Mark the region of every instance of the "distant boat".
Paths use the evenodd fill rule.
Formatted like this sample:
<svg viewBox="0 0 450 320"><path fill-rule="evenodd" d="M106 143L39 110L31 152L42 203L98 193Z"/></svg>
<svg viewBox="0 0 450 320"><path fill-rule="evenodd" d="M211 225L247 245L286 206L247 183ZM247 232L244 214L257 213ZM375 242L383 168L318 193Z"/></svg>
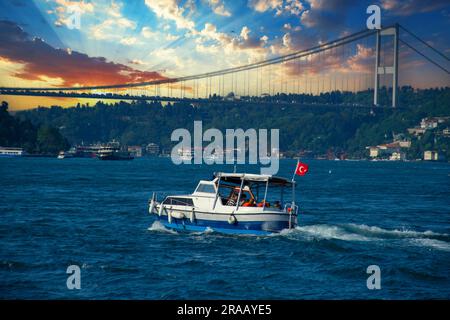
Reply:
<svg viewBox="0 0 450 320"><path fill-rule="evenodd" d="M67 152L63 151L59 152L59 153L57 157L59 159L72 158L74 157L72 153Z"/></svg>
<svg viewBox="0 0 450 320"><path fill-rule="evenodd" d="M133 160L134 158L129 152L121 151L117 147L113 146L108 146L100 148L97 154L98 159L103 160Z"/></svg>
<svg viewBox="0 0 450 320"><path fill-rule="evenodd" d="M178 156L180 160L185 161L191 161L193 158L193 153L190 148L186 150L184 149L179 149L178 152Z"/></svg>
<svg viewBox="0 0 450 320"><path fill-rule="evenodd" d="M6 147L0 147L0 157L21 157L26 155L26 153L22 148Z"/></svg>

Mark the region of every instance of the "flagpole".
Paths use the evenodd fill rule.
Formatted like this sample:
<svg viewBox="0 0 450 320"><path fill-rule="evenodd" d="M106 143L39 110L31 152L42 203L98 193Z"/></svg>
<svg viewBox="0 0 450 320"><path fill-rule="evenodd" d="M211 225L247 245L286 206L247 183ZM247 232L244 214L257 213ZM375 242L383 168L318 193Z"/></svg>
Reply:
<svg viewBox="0 0 450 320"><path fill-rule="evenodd" d="M300 162L298 157L297 162L297 164L296 164L292 178L292 182L296 183L295 182L295 177L299 162Z"/></svg>
<svg viewBox="0 0 450 320"><path fill-rule="evenodd" d="M295 206L295 185L296 183L295 178L297 169L300 162L300 160L298 157L297 162L297 163L295 167L292 179L292 197L291 210L294 210Z"/></svg>

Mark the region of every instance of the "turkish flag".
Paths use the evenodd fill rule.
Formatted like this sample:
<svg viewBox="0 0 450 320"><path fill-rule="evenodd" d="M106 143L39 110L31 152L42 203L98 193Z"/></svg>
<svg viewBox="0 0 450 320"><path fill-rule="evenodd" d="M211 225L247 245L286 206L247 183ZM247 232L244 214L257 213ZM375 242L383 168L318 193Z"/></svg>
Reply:
<svg viewBox="0 0 450 320"><path fill-rule="evenodd" d="M298 162L297 165L295 172L296 175L300 175L301 176L305 175L308 171L308 165L300 162Z"/></svg>

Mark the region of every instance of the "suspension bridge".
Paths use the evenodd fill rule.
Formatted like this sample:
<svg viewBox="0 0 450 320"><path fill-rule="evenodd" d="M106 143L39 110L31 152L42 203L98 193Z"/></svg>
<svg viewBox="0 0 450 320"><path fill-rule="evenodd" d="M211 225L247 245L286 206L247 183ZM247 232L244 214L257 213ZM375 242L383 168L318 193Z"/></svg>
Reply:
<svg viewBox="0 0 450 320"><path fill-rule="evenodd" d="M389 88L383 92L390 94L383 107L398 107L399 95L399 58L401 49L419 56L448 76L450 68L448 57L412 32L398 24L376 30L364 30L306 49L253 63L206 73L177 77L163 77L153 80L143 82L95 86L59 87L0 87L0 95L38 96L127 100L140 100L200 103L210 103L215 101L236 103L243 102L305 104L305 97L348 92L368 92L371 96L370 101L365 101L357 106L380 106L380 88Z"/></svg>

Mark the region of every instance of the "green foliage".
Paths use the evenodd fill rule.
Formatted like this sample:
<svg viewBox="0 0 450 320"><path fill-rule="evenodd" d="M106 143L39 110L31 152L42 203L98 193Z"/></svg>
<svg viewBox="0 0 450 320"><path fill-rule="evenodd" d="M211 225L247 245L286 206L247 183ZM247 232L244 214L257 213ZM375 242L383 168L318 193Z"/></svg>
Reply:
<svg viewBox="0 0 450 320"><path fill-rule="evenodd" d="M348 92L332 92L318 96L280 94L272 97L252 98L254 102L225 102L213 97L210 102L192 106L188 103L165 104L143 101L127 103L122 101L109 104L100 101L92 107L81 105L71 108L51 107L19 112L18 116L35 124L42 124L60 128L61 132L72 144L100 142L115 139L124 144L146 144L152 142L159 144L165 151L170 151L174 144L170 139L172 131L177 128L185 128L192 131L194 120L203 120L203 130L210 128L217 128L223 132L227 129L240 128L244 129L253 128L280 128L280 150L296 152L303 150L309 150L317 154L323 154L330 150L338 152L343 151L356 156L365 156L367 152L364 147L392 141L392 133L405 133L407 128L417 125L423 117L432 116L450 115L450 88L419 90L414 90L410 87L403 87L400 91L401 109L372 109L359 106L372 98L371 90L355 94ZM389 90L382 88L379 95L386 100L389 95ZM424 148L422 142L418 142L417 153ZM294 100L303 104L291 104ZM447 150L448 141L443 141Z"/></svg>
<svg viewBox="0 0 450 320"><path fill-rule="evenodd" d="M68 149L70 145L57 129L47 126L42 126L38 127L32 124L31 120L22 120L19 118L11 116L8 111L8 104L4 101L3 101L0 108L0 146L11 147L21 147L29 153L51 154L55 154L62 150Z"/></svg>

